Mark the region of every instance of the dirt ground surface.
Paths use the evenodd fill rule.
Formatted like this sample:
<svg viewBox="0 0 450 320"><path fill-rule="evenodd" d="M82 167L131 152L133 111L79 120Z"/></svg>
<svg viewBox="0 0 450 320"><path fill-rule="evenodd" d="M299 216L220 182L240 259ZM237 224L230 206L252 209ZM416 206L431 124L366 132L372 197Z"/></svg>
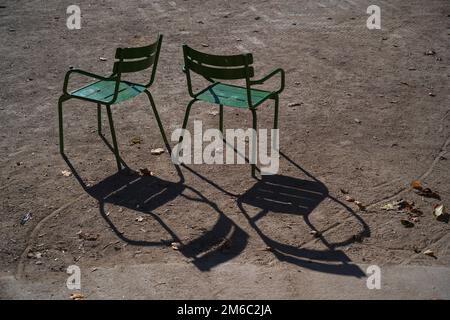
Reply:
<svg viewBox="0 0 450 320"><path fill-rule="evenodd" d="M436 220L432 207L441 204L450 208L450 63L450 5L447 0L376 0L381 10L381 31L366 28L367 8L373 1L360 0L242 1L142 1L4 1L0 5L0 66L3 72L0 78L0 196L0 276L18 279L31 286L40 283L49 288L47 299L53 296L50 289L65 287L66 267L77 264L87 274L101 268L118 268L126 276L128 267L154 264L164 274L164 265L186 264L188 272L172 275L190 282L191 272L205 274L232 263L237 273L251 265L266 269L275 264L280 272L309 271L351 279L365 277L364 265L446 268L450 265L450 228L446 219ZM150 149L165 147L145 94L112 107L122 160L132 169L149 168L153 176L117 172L113 153L97 134L96 104L73 99L64 104L66 162L58 150L57 100L61 94L65 72L72 66L108 76L111 72L116 47L141 46L155 41L158 31L164 35L156 81L151 90L168 137L181 125L189 97L183 72L182 43L215 54L253 53L257 78L280 66L286 71L286 87L280 98L280 173L257 181L250 176L250 165L187 165L176 169L167 152L151 156ZM218 127L217 106L197 102L191 111L190 130L194 120L202 120L204 128ZM225 107L225 128L251 128L250 111ZM66 8L72 4L81 6L81 30L68 30ZM272 128L273 101L258 106L259 128ZM413 202L415 210L384 210L381 206L401 199ZM414 179L439 194L440 198L421 195L410 187ZM164 297L184 297L181 285L166 289ZM107 140L111 141L106 116L102 126ZM280 290L268 282L258 292ZM245 280L222 275L223 283ZM29 212L33 217L22 225L20 220ZM293 290L289 297L308 297ZM360 201L366 208L362 209L347 197ZM282 285L296 285L294 276ZM11 297L0 288L0 298ZM401 220L408 220L413 226L407 228ZM237 296L251 298L252 291ZM276 79L266 86L277 88ZM63 170L73 171L69 177L62 174ZM130 142L138 136L142 143ZM432 249L434 256L423 254Z"/></svg>

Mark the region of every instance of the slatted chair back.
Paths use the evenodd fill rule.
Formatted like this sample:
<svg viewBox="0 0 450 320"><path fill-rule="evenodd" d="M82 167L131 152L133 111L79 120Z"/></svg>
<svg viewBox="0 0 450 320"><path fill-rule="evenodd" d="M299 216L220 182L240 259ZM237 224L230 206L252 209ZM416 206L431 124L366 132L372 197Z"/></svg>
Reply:
<svg viewBox="0 0 450 320"><path fill-rule="evenodd" d="M251 54L229 55L215 55L203 53L184 45L183 47L185 62L185 68L191 70L207 78L214 79L229 80L246 79L254 76L254 70L251 65L253 62L253 58Z"/></svg>
<svg viewBox="0 0 450 320"><path fill-rule="evenodd" d="M142 71L152 67L152 70L149 82L144 86L148 87L152 84L154 80L157 67L162 40L162 35L160 35L157 41L147 46L140 47L124 48L118 48L116 51L115 58L119 60L114 63L113 72L115 74L120 75L124 73L133 73Z"/></svg>

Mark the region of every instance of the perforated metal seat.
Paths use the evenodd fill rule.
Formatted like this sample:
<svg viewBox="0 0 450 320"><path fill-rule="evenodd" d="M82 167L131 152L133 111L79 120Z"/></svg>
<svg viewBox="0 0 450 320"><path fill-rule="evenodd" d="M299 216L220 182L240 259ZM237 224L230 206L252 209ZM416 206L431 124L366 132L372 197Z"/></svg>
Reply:
<svg viewBox="0 0 450 320"><path fill-rule="evenodd" d="M90 99L96 102L106 103L112 99L114 95L115 89L116 81L112 80L99 80L71 92L70 93L71 96ZM142 85L126 82L121 81L118 90L118 94L116 100L111 104L116 104L125 101L138 95L145 91L146 87Z"/></svg>
<svg viewBox="0 0 450 320"><path fill-rule="evenodd" d="M212 103L241 108L249 108L249 103L247 95L247 89L242 87L237 86L218 82L213 84L197 95L196 98L203 101ZM271 96L272 92L262 90L254 89L250 89L251 101L255 107Z"/></svg>

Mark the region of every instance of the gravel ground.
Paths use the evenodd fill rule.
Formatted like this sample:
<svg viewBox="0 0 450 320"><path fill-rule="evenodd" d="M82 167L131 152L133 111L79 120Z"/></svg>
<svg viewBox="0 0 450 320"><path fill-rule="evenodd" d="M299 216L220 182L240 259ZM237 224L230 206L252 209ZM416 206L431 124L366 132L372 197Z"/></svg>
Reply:
<svg viewBox="0 0 450 320"><path fill-rule="evenodd" d="M0 192L0 274L39 283L74 264L86 268L187 262L203 273L227 262L268 266L278 261L292 269L309 269L323 273L359 277L365 271L350 264L449 266L449 222L436 220L432 213L434 205L450 206L450 171L448 151L450 147L449 67L450 7L447 0L380 1L382 30L367 30L367 8L372 2L363 0L277 1L78 1L82 15L82 29L68 31L66 9L71 1L4 1L0 8L0 66L3 72L0 82ZM151 149L165 146L145 95L112 107L121 155L131 169L149 168L154 176L116 173L114 156L96 133L96 105L71 99L64 108L67 163L58 151L57 102L61 94L64 74L72 66L106 75L111 72L116 47L139 46L153 42L158 32L165 34L156 79L152 91L168 137L181 125L189 97L182 67L182 43L209 53L230 54L253 52L257 77L281 66L286 72L286 88L280 99L280 173L260 182L250 177L250 165L189 165L176 169L167 151L159 156L149 154ZM200 103L193 105L189 129L194 120L202 120L204 128L218 127L217 106ZM225 128L250 128L250 112L225 107ZM273 102L259 106L259 127L268 129L272 124ZM413 202L415 210L382 210L382 205L401 199ZM441 200L420 195L410 187L414 179L439 194ZM21 225L21 218L30 211L32 219ZM364 204L365 210L348 200L348 196ZM108 125L104 118L104 132L109 142ZM406 228L400 220L412 222L414 227ZM141 137L141 143L131 144L133 137ZM422 253L432 249L434 258ZM73 170L67 178L61 171ZM277 87L276 80L266 86Z"/></svg>

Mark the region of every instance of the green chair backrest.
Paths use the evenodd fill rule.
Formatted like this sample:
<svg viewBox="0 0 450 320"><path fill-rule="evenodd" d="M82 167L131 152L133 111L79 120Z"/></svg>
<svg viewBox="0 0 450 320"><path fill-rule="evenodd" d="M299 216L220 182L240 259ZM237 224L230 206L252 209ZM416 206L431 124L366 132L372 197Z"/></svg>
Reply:
<svg viewBox="0 0 450 320"><path fill-rule="evenodd" d="M187 71L191 70L196 73L211 79L233 80L240 79L248 79L254 76L254 70L251 65L253 62L253 58L251 54L229 55L230 56L206 54L193 49L186 45L183 45L183 48L185 67Z"/></svg>
<svg viewBox="0 0 450 320"><path fill-rule="evenodd" d="M119 76L123 73L132 73L142 71L147 69L153 66L150 81L144 86L149 87L153 83L155 76L162 40L163 36L159 34L158 40L155 42L147 46L130 48L118 48L116 51L115 58L119 60L114 63L113 73L119 75Z"/></svg>

